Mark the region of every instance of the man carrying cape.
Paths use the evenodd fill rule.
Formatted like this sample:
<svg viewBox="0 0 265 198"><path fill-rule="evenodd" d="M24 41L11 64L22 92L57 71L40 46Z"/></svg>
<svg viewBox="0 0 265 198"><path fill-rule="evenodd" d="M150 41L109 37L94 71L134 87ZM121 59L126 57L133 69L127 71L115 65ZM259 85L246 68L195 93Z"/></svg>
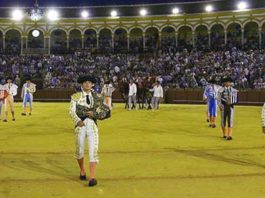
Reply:
<svg viewBox="0 0 265 198"><path fill-rule="evenodd" d="M3 89L7 91L8 95L5 99L4 102L5 116L3 121L6 122L7 122L8 112L8 108L9 106L11 111L12 117L12 121L15 121L14 104L14 96L18 95L17 94L17 90L18 86L17 85L13 83L13 78L11 77L7 77L6 82L7 82L3 87Z"/></svg>
<svg viewBox="0 0 265 198"><path fill-rule="evenodd" d="M86 180L86 174L84 162L84 150L85 140L88 136L89 154L89 164L90 174L88 186L92 187L93 186L97 185L97 181L95 178L96 170L96 166L98 162L98 147L99 143L98 132L97 119L102 120L110 117L110 108L104 104L104 98L100 95L93 92L92 89L96 81L94 77L90 76L82 76L78 78L78 83L81 84L81 91L76 93L71 96L70 115L73 120L75 124L76 144L76 157L80 170L80 180Z"/></svg>

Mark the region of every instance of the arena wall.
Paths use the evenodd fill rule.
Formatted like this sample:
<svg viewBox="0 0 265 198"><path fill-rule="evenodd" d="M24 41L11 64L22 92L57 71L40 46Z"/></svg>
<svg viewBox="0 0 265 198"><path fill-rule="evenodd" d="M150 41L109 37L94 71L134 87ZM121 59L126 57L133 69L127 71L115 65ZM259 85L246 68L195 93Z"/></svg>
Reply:
<svg viewBox="0 0 265 198"><path fill-rule="evenodd" d="M165 91L165 96L163 102L169 104L200 104L205 103L202 101L203 89L185 89L187 90L179 89L169 89ZM69 102L71 96L74 92L74 90L66 89L44 89L37 91L34 95L34 101L59 102ZM265 100L265 90L243 90L239 92L239 104L244 105L262 105ZM123 102L122 95L118 90L113 93L113 102ZM21 100L20 95L20 90L15 99L19 102Z"/></svg>

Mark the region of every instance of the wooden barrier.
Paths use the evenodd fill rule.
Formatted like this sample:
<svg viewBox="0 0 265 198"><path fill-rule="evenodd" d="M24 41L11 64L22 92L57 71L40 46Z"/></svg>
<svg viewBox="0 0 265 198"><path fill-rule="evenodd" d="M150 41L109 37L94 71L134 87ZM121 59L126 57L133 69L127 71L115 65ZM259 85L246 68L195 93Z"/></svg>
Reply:
<svg viewBox="0 0 265 198"><path fill-rule="evenodd" d="M169 89L165 91L165 97L164 99L165 103L173 104L174 103L197 104L203 103L202 99L203 95L203 90L201 89ZM37 101L70 101L70 97L74 92L74 90L68 89L41 89L43 90L38 90L34 95L34 100ZM243 91L239 91L239 104L246 105L260 105L264 103L265 101L265 90L241 90ZM113 101L116 102L121 102L123 101L121 93L117 90L113 93ZM18 94L15 98L17 100L21 100L20 95L20 91L19 89Z"/></svg>

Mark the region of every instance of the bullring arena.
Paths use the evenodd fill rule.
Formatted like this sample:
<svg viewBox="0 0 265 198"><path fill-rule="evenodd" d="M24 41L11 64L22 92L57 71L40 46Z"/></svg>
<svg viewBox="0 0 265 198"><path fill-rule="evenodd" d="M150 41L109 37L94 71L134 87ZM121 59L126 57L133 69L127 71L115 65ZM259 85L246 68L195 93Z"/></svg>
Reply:
<svg viewBox="0 0 265 198"><path fill-rule="evenodd" d="M39 1L17 5L12 2L0 3L0 150L0 197L113 197L218 197L254 197L260 198L264 196L265 152L264 134L265 130L265 79L265 3L259 0L247 1L232 0L228 2L223 0L211 1L149 1L145 4L140 1L118 1L74 2L70 1L56 1L57 6L51 7L50 2ZM89 131L85 133L84 158L85 173L80 166L82 150L78 139L84 127ZM230 109L227 134L222 132L226 107ZM79 104L86 106L93 114L89 114L86 110L84 118L78 115L76 108ZM208 108L212 103L209 97L214 100L217 115L213 115ZM93 163L97 162L98 158L95 178L93 174ZM98 114L106 110L109 114L104 117ZM158 86L163 90L157 97ZM26 102L33 102L31 110ZM102 99L102 103L96 108L97 102ZM86 83L91 84L92 88L86 88ZM86 174L86 179L81 179L82 174ZM8 105L14 103L14 110Z"/></svg>

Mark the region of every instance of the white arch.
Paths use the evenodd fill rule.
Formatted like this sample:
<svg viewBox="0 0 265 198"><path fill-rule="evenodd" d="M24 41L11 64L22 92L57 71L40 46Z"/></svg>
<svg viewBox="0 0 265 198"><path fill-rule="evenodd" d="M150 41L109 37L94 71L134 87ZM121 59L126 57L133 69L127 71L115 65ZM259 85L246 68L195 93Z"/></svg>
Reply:
<svg viewBox="0 0 265 198"><path fill-rule="evenodd" d="M84 35L87 30L91 30L95 31L96 35L98 32L99 31L95 28L91 27L87 28L86 28L82 31L82 35Z"/></svg>
<svg viewBox="0 0 265 198"><path fill-rule="evenodd" d="M4 31L5 36L7 32L11 30L17 30L20 34L21 36L23 34L22 30L18 28L9 28Z"/></svg>
<svg viewBox="0 0 265 198"><path fill-rule="evenodd" d="M152 26L147 26L144 28L144 32L147 32L148 29L153 28L157 29L158 33L160 32L160 28L159 27L155 25L150 25Z"/></svg>
<svg viewBox="0 0 265 198"><path fill-rule="evenodd" d="M265 24L265 19L262 23L261 21L261 29Z"/></svg>
<svg viewBox="0 0 265 198"><path fill-rule="evenodd" d="M117 27L119 28L116 28L113 30L114 38L116 38L116 31L120 29L124 30L125 32L126 38L127 36L127 39L129 34L127 29L122 27Z"/></svg>
<svg viewBox="0 0 265 198"><path fill-rule="evenodd" d="M240 21L234 20L236 21L231 21L225 25L225 29L227 30L230 25L234 23L240 25L241 29L243 28L243 27Z"/></svg>
<svg viewBox="0 0 265 198"><path fill-rule="evenodd" d="M222 26L224 31L225 31L225 27L226 28L224 24L219 22L215 23L212 23L210 26L210 31L212 31L212 28L217 25L221 25Z"/></svg>
<svg viewBox="0 0 265 198"><path fill-rule="evenodd" d="M51 35L53 31L57 30L61 30L65 32L66 36L67 34L67 30L64 28L59 27L55 27L53 28L52 28L49 30L48 31L49 34Z"/></svg>
<svg viewBox="0 0 265 198"><path fill-rule="evenodd" d="M163 32L164 29L168 27L169 27L173 28L176 33L177 29L174 25L166 24L167 25L163 25L161 28L161 32Z"/></svg>
<svg viewBox="0 0 265 198"><path fill-rule="evenodd" d="M113 30L109 27L101 27L98 31L98 33L99 35L101 31L105 29L110 30L111 34L113 34Z"/></svg>
<svg viewBox="0 0 265 198"><path fill-rule="evenodd" d="M0 31L4 36L4 31L1 27L0 30Z"/></svg>
<svg viewBox="0 0 265 198"><path fill-rule="evenodd" d="M118 26L113 29L113 33L117 32L116 31L116 30L121 29L125 30L126 34L130 33L129 32L129 30L124 26Z"/></svg>
<svg viewBox="0 0 265 198"><path fill-rule="evenodd" d="M183 27L187 27L191 28L192 33L194 30L193 26L189 24L183 24L177 27L177 32Z"/></svg>
<svg viewBox="0 0 265 198"><path fill-rule="evenodd" d="M243 28L245 28L248 23L252 23L252 22L256 24L258 28L260 27L260 23L258 21L254 20L247 20L247 21L243 23Z"/></svg>
<svg viewBox="0 0 265 198"><path fill-rule="evenodd" d="M131 34L131 31L134 29L139 29L143 32L141 33L144 33L144 28L140 26L137 26L130 28L128 33Z"/></svg>
<svg viewBox="0 0 265 198"><path fill-rule="evenodd" d="M115 32L119 29L125 30L126 34L129 34L129 32L127 28L123 26L117 26L117 27L113 29L113 33L115 34Z"/></svg>
<svg viewBox="0 0 265 198"><path fill-rule="evenodd" d="M69 36L70 34L70 32L74 30L78 30L82 36L82 30L80 28L76 27L73 27L69 29L67 33Z"/></svg>
<svg viewBox="0 0 265 198"><path fill-rule="evenodd" d="M202 24L198 24L194 26L194 31L196 31L198 27L202 26L206 27L207 31L211 30L210 29L209 25L208 25L204 23L200 23Z"/></svg>
<svg viewBox="0 0 265 198"><path fill-rule="evenodd" d="M44 36L45 32L45 30L43 28L39 27L30 27L30 29L29 27L26 31L27 36L30 32L31 31L36 29L42 32Z"/></svg>

